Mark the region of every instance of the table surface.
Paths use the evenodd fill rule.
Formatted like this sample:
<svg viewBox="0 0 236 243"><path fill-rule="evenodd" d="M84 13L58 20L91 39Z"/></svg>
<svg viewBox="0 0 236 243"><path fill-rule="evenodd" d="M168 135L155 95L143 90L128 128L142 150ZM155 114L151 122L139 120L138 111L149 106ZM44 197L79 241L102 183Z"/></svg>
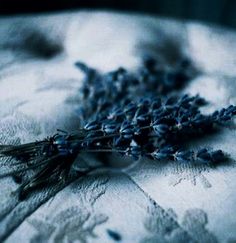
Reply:
<svg viewBox="0 0 236 243"><path fill-rule="evenodd" d="M5 17L0 20L0 142L12 144L34 141L55 133L57 128L69 131L74 129L78 126L75 113L78 91L84 75L73 65L77 61L82 61L102 71L110 71L122 65L133 71L139 66L143 55L153 55L172 66L178 59L186 57L190 58L199 73L182 92L193 94L199 94L210 101L204 112L209 112L236 102L236 33L230 30L198 23L183 22L155 17L107 12L83 11L48 15ZM113 242L119 240L123 242L182 242L184 238L186 242L236 242L236 169L234 161L213 168L202 165L201 166L172 163L155 163L143 159L135 166L122 172L106 172L99 170L84 178L76 178L66 185L55 187L49 187L20 202L13 192L19 186L10 178L0 179L0 242ZM200 148L204 146L225 150L232 158L236 158L235 139L236 131L234 127L230 127L215 135L209 136L193 144Z"/></svg>

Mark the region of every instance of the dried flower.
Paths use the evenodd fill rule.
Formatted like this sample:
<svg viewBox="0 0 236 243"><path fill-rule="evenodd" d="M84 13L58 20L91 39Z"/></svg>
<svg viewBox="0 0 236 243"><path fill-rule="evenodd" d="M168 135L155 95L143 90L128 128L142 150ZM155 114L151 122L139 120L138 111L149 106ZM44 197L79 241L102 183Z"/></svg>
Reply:
<svg viewBox="0 0 236 243"><path fill-rule="evenodd" d="M83 105L79 106L78 113L81 121L89 119L98 113L103 112L116 106L124 105L126 103L130 101L134 101L144 96L156 97L162 95L178 90L182 87L191 79L192 75L189 71L191 66L189 62L186 66L182 63L172 70L160 68L159 64L154 58L146 58L144 61L142 66L138 69L136 73L129 72L123 68L118 68L117 70L103 74L87 66L84 63L78 62L74 65L85 73L85 78L79 93L82 95Z"/></svg>
<svg viewBox="0 0 236 243"><path fill-rule="evenodd" d="M5 156L11 156L18 160L17 166L25 162L30 164L21 171L32 170L36 173L19 187L21 198L34 188L42 185L46 182L57 181L66 178L76 157L83 153L119 153L124 156L130 156L135 160L144 157L155 160L169 160L186 163L194 162L199 163L217 163L223 161L228 157L221 150L213 151L205 148L198 151L191 151L185 148L192 137L203 136L230 121L236 113L236 106L230 106L212 114L204 115L200 112L200 107L206 104L205 100L198 96L192 96L187 95L179 96L167 94L182 87L190 79L184 68L172 71L160 70L154 59L144 61L144 66L136 73L132 74L122 68L106 74L101 75L95 70L82 63L75 63L85 74L85 80L80 91L82 103L78 110L82 127L72 134L67 134L60 131L55 135L42 141L16 146L0 146L0 155ZM13 167L10 176L21 172ZM0 174L0 178L10 174Z"/></svg>

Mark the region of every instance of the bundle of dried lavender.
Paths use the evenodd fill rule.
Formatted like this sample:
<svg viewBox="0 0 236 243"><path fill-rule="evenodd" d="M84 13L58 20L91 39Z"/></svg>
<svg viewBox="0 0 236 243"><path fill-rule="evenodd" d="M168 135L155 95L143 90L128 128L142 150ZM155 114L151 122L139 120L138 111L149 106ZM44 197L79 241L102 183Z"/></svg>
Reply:
<svg viewBox="0 0 236 243"><path fill-rule="evenodd" d="M2 177L18 174L27 170L32 170L34 175L22 183L19 189L19 194L22 199L30 191L37 187L66 178L76 158L82 153L119 153L126 156L130 156L135 160L144 157L155 160L172 160L184 163L217 163L226 160L227 156L220 150L214 151L204 148L198 151L189 151L186 146L193 137L201 137L210 132L214 131L231 121L236 112L236 106L231 106L209 115L201 115L200 106L207 104L205 100L198 96L191 97L187 95L176 96L169 93L177 90L190 80L189 65L185 62L173 71L160 69L157 62L152 59L148 59L137 73L130 73L122 68L103 75L81 63L75 65L85 72L85 79L80 92L82 97L78 111L79 117L78 124L83 124L77 131L71 134L60 132L45 140L17 146L6 145L0 146L0 155L14 157L19 162L14 162L10 173L0 175ZM13 167L27 163L27 168L20 170Z"/></svg>

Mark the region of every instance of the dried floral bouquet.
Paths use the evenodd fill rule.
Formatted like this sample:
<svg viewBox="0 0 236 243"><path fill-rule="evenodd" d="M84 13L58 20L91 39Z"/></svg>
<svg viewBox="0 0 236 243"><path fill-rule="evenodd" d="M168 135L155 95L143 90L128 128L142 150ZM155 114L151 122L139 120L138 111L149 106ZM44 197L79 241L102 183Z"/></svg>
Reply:
<svg viewBox="0 0 236 243"><path fill-rule="evenodd" d="M21 173L29 170L34 173L22 182L19 188L19 196L22 200L29 192L48 183L56 183L61 180L65 180L70 172L75 159L82 153L118 153L124 156L130 156L135 160L144 157L157 161L162 160L166 161L171 160L181 163L197 163L216 164L227 159L226 154L220 150L215 151L205 148L196 151L188 150L187 145L193 139L204 136L208 133L216 132L223 126L227 125L236 113L236 106L232 105L204 116L200 111L200 107L207 104L205 100L198 96L181 95L177 93L186 83L192 79L192 64L188 61L182 61L174 68L163 68L154 58L146 58L142 66L135 73L129 72L123 68L108 73L102 74L80 62L76 63L76 67L83 71L85 75L82 86L78 93L80 97L78 104L78 130L69 134L59 130L55 135L44 140L20 145L0 145L0 156L15 158L10 161L12 169L9 173L1 173L0 177L11 176L18 178ZM23 163L25 168L19 168Z"/></svg>

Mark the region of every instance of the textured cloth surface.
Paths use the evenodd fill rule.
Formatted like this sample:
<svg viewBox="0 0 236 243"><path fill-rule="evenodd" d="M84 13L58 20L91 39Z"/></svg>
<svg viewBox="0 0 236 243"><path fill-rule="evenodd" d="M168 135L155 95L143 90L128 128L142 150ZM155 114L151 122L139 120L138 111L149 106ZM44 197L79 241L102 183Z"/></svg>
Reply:
<svg viewBox="0 0 236 243"><path fill-rule="evenodd" d="M150 54L171 65L180 59L186 57L190 58L198 71L196 78L182 91L192 94L199 94L209 100L209 105L203 110L207 112L232 104L236 105L236 33L216 27L195 23L187 23L153 17L114 13L82 11L83 12L36 16L23 16L0 19L0 143L15 144L38 140L55 133L57 128L68 131L78 128L75 111L77 103L78 91L83 75L74 65L77 60L82 61L102 71L108 71L123 66L133 70L139 66L143 55ZM47 188L34 194L25 201L20 202L14 192L18 186L11 178L0 179L0 242L113 242L117 240L124 242L181 242L184 238L186 242L236 242L236 169L234 161L214 168L173 163L157 163L142 160L133 167L120 173L97 171L85 178L72 178L69 183ZM231 126L218 134L194 143L199 148L205 146L226 151L232 158L236 158L235 139L235 127ZM7 170L7 161L1 159L1 170Z"/></svg>

